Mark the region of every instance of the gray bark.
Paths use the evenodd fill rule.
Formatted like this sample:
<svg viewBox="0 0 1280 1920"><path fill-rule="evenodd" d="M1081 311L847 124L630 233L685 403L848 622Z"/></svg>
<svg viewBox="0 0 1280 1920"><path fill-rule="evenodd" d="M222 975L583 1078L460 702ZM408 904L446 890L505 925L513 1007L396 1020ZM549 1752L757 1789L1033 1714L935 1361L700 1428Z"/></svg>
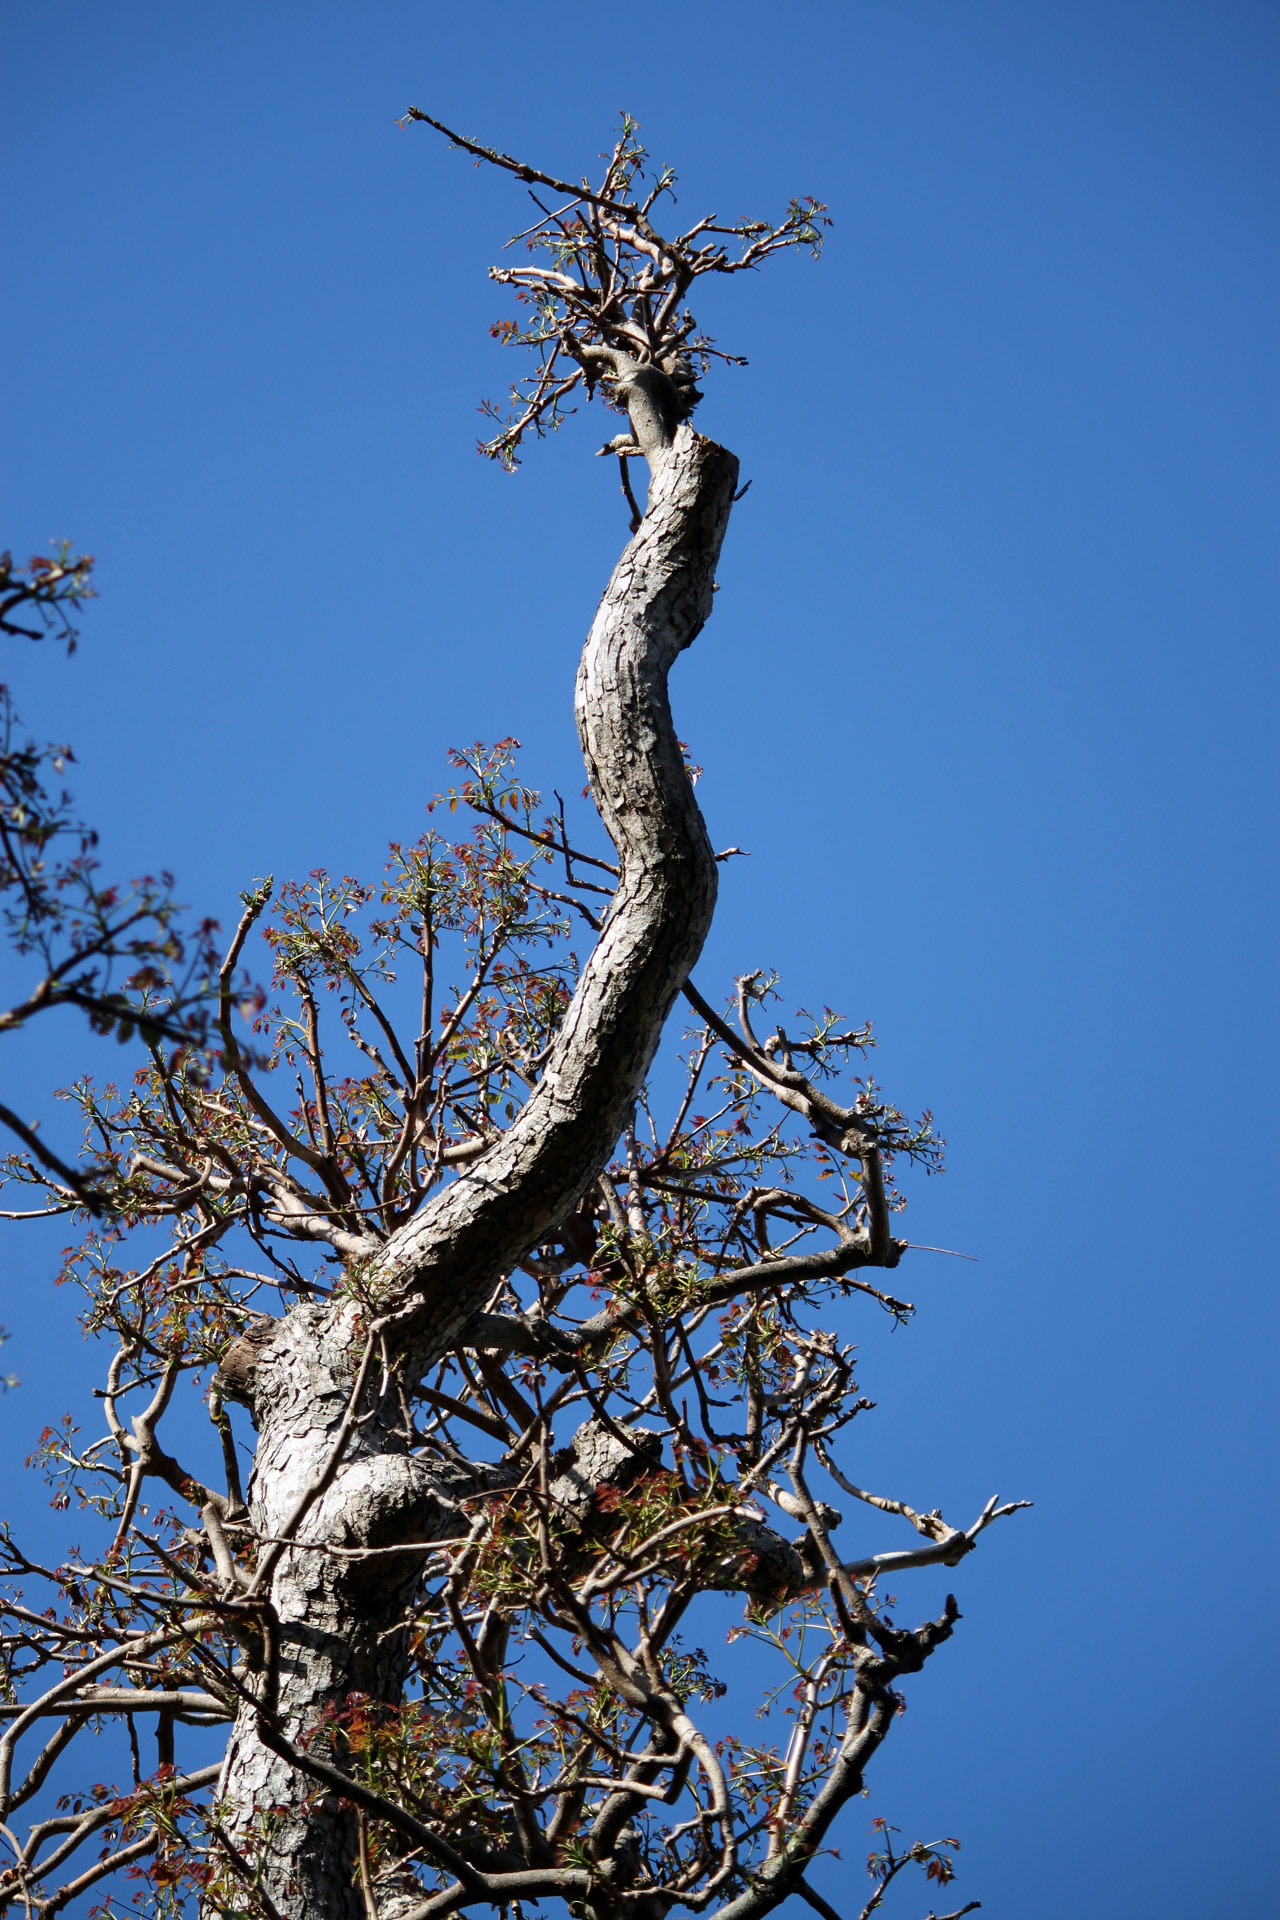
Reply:
<svg viewBox="0 0 1280 1920"><path fill-rule="evenodd" d="M609 582L584 650L577 685L577 720L595 801L619 855L621 876L612 906L534 1094L504 1137L395 1235L363 1277L387 1308L401 1306L394 1338L413 1379L458 1341L499 1278L562 1221L606 1164L651 1064L664 1022L700 951L714 909L717 868L672 725L667 690L668 670L709 616L717 561L737 479L737 459L684 426L653 452L649 510ZM273 1571L270 1596L279 1625L277 1718L290 1738L302 1737L352 1690L395 1701L403 1688L406 1642L394 1629L422 1558L345 1560L322 1547L367 1547L444 1537L456 1523L448 1490L377 1415L353 1433L337 1473L298 1529L307 1546L286 1548ZM354 1369L352 1315L304 1304L229 1351L221 1367L224 1390L251 1405L260 1434L248 1504L260 1540L277 1538L330 1457L351 1394ZM271 1811L265 1887L285 1920L356 1920L363 1906L353 1880L356 1822L262 1742L255 1709L246 1703L237 1718L220 1786L230 1829L244 1851Z"/></svg>
<svg viewBox="0 0 1280 1920"><path fill-rule="evenodd" d="M666 451L655 456L648 512L610 579L583 652L576 689L576 718L595 802L619 855L621 874L607 922L584 971L539 1085L503 1139L392 1239L371 1276L379 1294L411 1294L421 1303L411 1333L423 1366L450 1344L502 1274L564 1218L607 1162L650 1066L667 1016L702 948L716 899L716 864L671 720L666 678L679 653L693 641L711 611L714 575L739 469L735 457L684 426Z"/></svg>
<svg viewBox="0 0 1280 1920"><path fill-rule="evenodd" d="M353 1434L339 1472L298 1529L302 1540L319 1545L286 1548L273 1574L270 1597L277 1625L277 1647L255 1649L259 1691L270 1667L275 1677L274 1713L290 1740L305 1735L329 1708L341 1707L353 1691L387 1702L402 1696L408 1643L397 1625L424 1562L420 1553L351 1559L323 1549L367 1549L442 1539L459 1530L455 1496L479 1490L489 1477L408 1457L404 1440L377 1418ZM282 1916L357 1916L363 1909L352 1879L357 1820L261 1741L255 1708L246 1703L238 1714L223 1766L218 1795L230 1805L228 1825L241 1850L252 1858L267 1833L266 1886ZM349 1329L340 1317L307 1303L290 1311L254 1369L254 1406L260 1434L250 1492L250 1516L260 1540L277 1539L330 1456L354 1384ZM319 1751L331 1759L332 1745L322 1738Z"/></svg>

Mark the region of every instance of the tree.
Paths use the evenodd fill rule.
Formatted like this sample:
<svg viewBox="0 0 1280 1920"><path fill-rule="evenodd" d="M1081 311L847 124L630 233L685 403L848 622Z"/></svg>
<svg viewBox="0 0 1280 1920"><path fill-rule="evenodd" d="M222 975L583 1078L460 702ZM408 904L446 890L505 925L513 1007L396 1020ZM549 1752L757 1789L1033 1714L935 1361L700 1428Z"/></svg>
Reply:
<svg viewBox="0 0 1280 1920"><path fill-rule="evenodd" d="M1004 1507L991 1500L967 1530L855 1485L840 1465L838 1435L870 1406L823 1312L848 1297L905 1320L912 1306L871 1279L900 1265L898 1169L941 1163L929 1115L910 1123L865 1073L841 1096L839 1078L874 1042L830 1013L776 1022L777 982L747 972L723 1015L690 982L715 906L717 868L667 702L667 672L708 618L739 466L688 423L718 349L687 311L693 282L821 243L824 208L793 200L780 222L702 220L673 240L653 225L674 176L652 177L627 119L597 189L563 181L440 128L456 146L529 186L528 264L494 269L521 309L494 333L535 356L482 452L512 467L525 441L559 426L571 395L599 396L628 421L601 451L619 459L633 533L605 591L579 667L576 707L590 790L614 853L592 852L516 773L514 740L455 754L458 782L440 802L471 831L394 845L380 886L327 876L252 886L219 975L216 1034L204 1048L152 1035L131 1086L77 1085L102 1205L60 1275L83 1289L85 1329L108 1342L104 1435L46 1429L41 1456L63 1507L75 1499L104 1533L101 1552L47 1567L4 1538L9 1580L48 1600L6 1599L9 1724L0 1746L0 1812L14 1853L0 1895L49 1914L123 1870L146 1910L281 1916L430 1916L560 1898L575 1914L654 1920L683 1908L751 1920L796 1894L830 1917L805 1875L895 1721L900 1676L919 1672L959 1619L955 1601L916 1629L894 1624L880 1578L965 1557ZM760 1703L791 1715L783 1746L724 1727L723 1688L700 1642L728 1594L746 1606L734 1631L775 1666ZM87 1727L118 1714L130 1729L132 1787L85 1789L19 1839L12 1821ZM226 1484L207 1485L159 1437L202 1384ZM902 1516L917 1545L849 1559L838 1496ZM952 1841L896 1848L883 1822L868 1914L906 1864L948 1882ZM236 974L255 926L271 944L272 996L240 1031ZM681 995L690 1013L669 1113L652 1072L660 1039ZM257 1428L253 1477L243 1486L230 1408L241 1406ZM137 1716L156 1716L158 1769L143 1767ZM192 1730L231 1724L224 1754L206 1762L211 1737ZM639 460L649 472L643 513L629 475Z"/></svg>
<svg viewBox="0 0 1280 1920"><path fill-rule="evenodd" d="M49 773L60 779L73 755L69 747L42 746L18 735L19 720L9 688L0 684L0 895L9 943L21 961L35 966L37 977L19 1001L0 1012L0 1032L15 1031L40 1014L71 1006L86 1015L93 1030L129 1041L137 1030L157 1038L198 1045L204 1036L211 968L216 964L212 921L184 933L170 875L144 877L124 887L100 883L95 831L72 815L70 794L47 789ZM15 566L10 552L0 553L0 634L12 639L57 639L73 654L79 637L73 618L94 592L91 582L94 560L61 543L50 558L35 556L26 570ZM28 1158L11 1161L9 1173L41 1188L44 1213L100 1206L92 1176L70 1167L9 1107L0 1102L0 1123L22 1142Z"/></svg>

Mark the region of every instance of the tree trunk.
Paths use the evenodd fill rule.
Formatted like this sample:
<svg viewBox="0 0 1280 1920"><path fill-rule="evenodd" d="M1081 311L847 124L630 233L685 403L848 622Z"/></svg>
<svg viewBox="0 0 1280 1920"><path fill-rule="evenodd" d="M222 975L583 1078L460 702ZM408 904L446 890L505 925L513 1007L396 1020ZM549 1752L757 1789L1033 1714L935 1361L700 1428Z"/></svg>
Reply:
<svg viewBox="0 0 1280 1920"><path fill-rule="evenodd" d="M411 1342L424 1367L453 1341L498 1278L567 1215L609 1159L653 1058L668 1014L696 961L711 922L718 885L715 860L672 724L667 689L668 671L712 611L714 576L739 470L736 457L684 426L667 449L653 454L649 509L609 581L583 652L576 690L576 717L595 802L620 857L621 874L604 930L588 961L538 1086L501 1140L391 1239L371 1279L390 1298L412 1293L421 1303Z"/></svg>
<svg viewBox="0 0 1280 1920"><path fill-rule="evenodd" d="M711 611L714 575L738 473L735 457L684 427L652 457L650 508L614 572L588 638L578 678L576 716L596 802L620 856L621 877L605 928L586 966L538 1086L503 1139L393 1236L365 1278L385 1300L413 1303L396 1339L413 1380L459 1336L498 1279L562 1220L608 1161L650 1065L666 1018L700 951L714 908L717 869L671 722L666 675ZM410 1457L388 1421L376 1415L349 1440L339 1471L297 1531L310 1549L287 1548L275 1568L270 1594L279 1623L277 1715L290 1739L305 1742L323 1715L354 1691L394 1702L402 1692L407 1646L395 1629L422 1558L351 1560L317 1547L364 1548L443 1536L454 1525L438 1470ZM350 1398L354 1369L351 1314L301 1304L255 1343L238 1342L223 1360L224 1386L251 1406L260 1432L249 1505L259 1539L278 1537L332 1452ZM354 1920L364 1909L354 1878L357 1821L262 1743L253 1707L238 1716L220 1783L231 1836L246 1857L263 1856L265 1886L283 1920Z"/></svg>
<svg viewBox="0 0 1280 1920"><path fill-rule="evenodd" d="M275 1572L270 1595L278 1621L276 1710L290 1738L303 1738L328 1709L341 1707L352 1691L395 1700L403 1684L405 1648L402 1634L380 1639L404 1600L405 1579L370 1579L367 1566L316 1551L286 1550ZM229 1807L228 1830L243 1854L262 1868L266 1889L282 1915L356 1920L363 1907L351 1874L356 1846L355 1816L316 1789L259 1739L255 1709L245 1706L237 1717L218 1790ZM249 1498L251 1517L260 1540L279 1537L305 1491L325 1466L353 1388L350 1337L337 1318L310 1304L292 1309L254 1368L253 1399L260 1434ZM346 1464L300 1530L307 1539L348 1547L374 1544L389 1483L410 1465L385 1429L355 1437Z"/></svg>

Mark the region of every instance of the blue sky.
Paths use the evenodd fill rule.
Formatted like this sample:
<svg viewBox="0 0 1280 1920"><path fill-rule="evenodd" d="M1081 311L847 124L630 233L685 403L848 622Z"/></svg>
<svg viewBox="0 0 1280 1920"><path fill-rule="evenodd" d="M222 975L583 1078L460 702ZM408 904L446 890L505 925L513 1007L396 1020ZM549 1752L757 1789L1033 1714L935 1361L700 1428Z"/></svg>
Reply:
<svg viewBox="0 0 1280 1920"><path fill-rule="evenodd" d="M31 727L76 743L76 787L114 873L171 866L185 898L226 921L252 875L377 869L387 838L418 832L450 743L517 732L530 779L578 790L570 692L576 652L626 527L612 471L589 457L608 420L578 420L509 479L474 456L479 397L500 393L508 365L486 329L505 309L484 271L522 215L517 191L394 117L411 103L568 175L591 168L622 106L681 175L681 210L756 211L818 193L836 218L827 253L718 288L699 317L751 365L713 375L698 425L737 450L753 490L734 512L714 620L678 670L673 693L716 844L741 844L697 978L710 996L757 964L781 968L788 1000L876 1019L879 1078L909 1106L931 1105L950 1144L948 1175L913 1190L911 1237L977 1254L978 1265L918 1254L908 1289L922 1311L906 1334L864 1321L862 1482L966 1522L992 1491L1036 1500L955 1576L965 1623L920 1681L823 1885L844 1910L861 1905L865 1815L964 1838L962 1893L996 1916L1265 1914L1275 1898L1264 1838L1274 1797L1274 1552L1273 1047L1263 968L1273 952L1276 8L1237 0L920 0L699 4L635 14L548 6L25 4L6 6L3 541L25 554L64 534L98 555L100 594L74 662L30 653L5 663ZM92 1374L64 1301L42 1290L62 1233L6 1229L1 1313L22 1387L0 1404L8 1461ZM5 1081L34 1112L79 1065L114 1066L71 1026L6 1045ZM44 1495L19 1482L4 1505L48 1532ZM939 1597L923 1578L904 1612Z"/></svg>

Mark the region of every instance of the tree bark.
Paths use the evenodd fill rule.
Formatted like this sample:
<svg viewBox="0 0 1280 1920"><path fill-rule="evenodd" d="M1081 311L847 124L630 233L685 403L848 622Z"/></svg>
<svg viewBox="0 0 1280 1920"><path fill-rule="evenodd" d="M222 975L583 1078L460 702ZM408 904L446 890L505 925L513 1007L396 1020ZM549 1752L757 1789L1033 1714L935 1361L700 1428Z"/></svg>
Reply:
<svg viewBox="0 0 1280 1920"><path fill-rule="evenodd" d="M710 615L717 563L738 475L737 458L685 426L666 450L654 455L649 508L608 584L581 658L575 712L595 804L620 856L620 879L603 932L586 966L537 1088L502 1139L391 1239L371 1277L380 1295L413 1294L420 1304L411 1335L416 1358L424 1367L453 1341L499 1277L564 1218L607 1162L648 1072L667 1016L698 956L712 919L717 889L716 864L671 720L666 676Z"/></svg>
<svg viewBox="0 0 1280 1920"><path fill-rule="evenodd" d="M620 858L621 878L604 929L584 971L536 1090L503 1138L393 1236L362 1278L378 1300L408 1310L397 1316L396 1345L412 1380L455 1344L500 1277L561 1222L607 1163L651 1064L665 1020L701 949L716 901L716 865L672 724L667 691L668 671L710 615L717 562L738 476L735 456L683 426L653 455L649 509L609 582L584 650L577 685L577 721L595 800ZM352 1691L396 1701L404 1688L405 1640L395 1629L422 1557L345 1560L322 1547L367 1547L444 1537L456 1523L441 1475L411 1457L387 1420L376 1414L352 1434L337 1473L297 1530L305 1546L282 1551L269 1592L278 1625L276 1714L289 1739L301 1741ZM303 1305L223 1358L223 1388L251 1406L260 1433L248 1505L260 1541L276 1539L331 1456L351 1396L355 1365L352 1311ZM263 1883L283 1920L359 1920L355 1821L261 1741L255 1708L246 1704L237 1717L220 1784L230 1832L243 1853L255 1854L267 1833ZM316 1751L332 1752L323 1732Z"/></svg>
<svg viewBox="0 0 1280 1920"><path fill-rule="evenodd" d="M255 1648L258 1698L270 1680L266 1702L288 1739L304 1744L330 1709L341 1708L353 1692L393 1703L403 1695L408 1636L398 1626L424 1561L420 1552L351 1558L325 1549L376 1549L446 1538L458 1530L457 1498L493 1483L493 1470L455 1468L410 1457L403 1438L378 1414L353 1433L334 1481L312 1506L297 1534L310 1545L285 1549L270 1581L277 1645ZM264 1882L284 1920L353 1920L363 1909L351 1877L357 1844L356 1815L317 1789L260 1739L257 1709L246 1702L236 1718L219 1785L233 1839L250 1859L263 1849ZM254 1406L260 1434L249 1498L252 1523L260 1541L277 1540L328 1460L352 1393L354 1367L347 1318L307 1303L290 1311L254 1370ZM324 1759L335 1758L331 1737L321 1729L316 1749Z"/></svg>

